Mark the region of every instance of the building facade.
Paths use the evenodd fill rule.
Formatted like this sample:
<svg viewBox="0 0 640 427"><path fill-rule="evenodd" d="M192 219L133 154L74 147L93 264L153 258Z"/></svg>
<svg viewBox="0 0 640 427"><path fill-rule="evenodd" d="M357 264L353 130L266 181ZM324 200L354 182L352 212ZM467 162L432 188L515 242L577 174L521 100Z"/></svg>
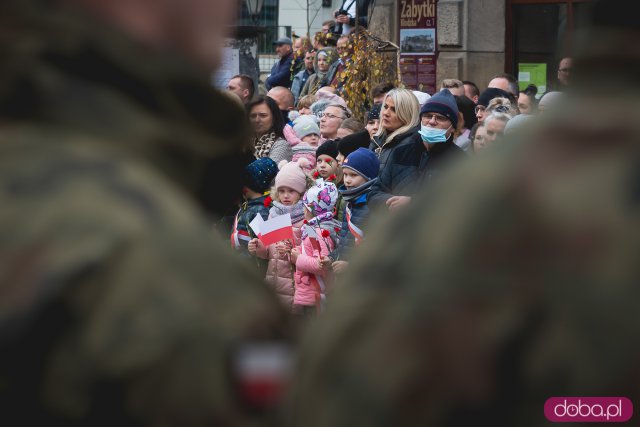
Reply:
<svg viewBox="0 0 640 427"><path fill-rule="evenodd" d="M571 53L571 34L580 26L581 18L591 0L439 0L437 6L437 39L439 50L437 65L437 82L447 77L474 81L482 90L495 74L506 72L522 77L528 76L533 71L543 75L537 81L544 80L546 87L554 87L558 63L562 57ZM402 3L419 2L419 0L376 0L372 13L370 29L380 37L398 43L398 11Z"/></svg>

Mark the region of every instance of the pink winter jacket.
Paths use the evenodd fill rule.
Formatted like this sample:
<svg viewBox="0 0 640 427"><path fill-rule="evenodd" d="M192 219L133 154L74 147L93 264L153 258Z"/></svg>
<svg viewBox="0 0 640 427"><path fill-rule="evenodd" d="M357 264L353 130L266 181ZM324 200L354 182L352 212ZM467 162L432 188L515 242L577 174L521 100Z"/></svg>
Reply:
<svg viewBox="0 0 640 427"><path fill-rule="evenodd" d="M272 288L288 309L292 311L294 296L294 275L295 267L290 261L289 257L280 257L276 249L276 244L272 244L267 247L259 246L256 252L257 257L269 260L265 280ZM293 225L294 241L295 247L300 244L302 220Z"/></svg>
<svg viewBox="0 0 640 427"><path fill-rule="evenodd" d="M329 238L318 237L317 241L321 250L314 249L310 237L306 237L298 248L300 253L296 262L294 304L305 306L315 306L320 299L325 297L326 289L322 289L322 284L326 285L331 279L329 272L320 267L320 259L328 255L334 248L333 241ZM321 236L322 229L318 227L313 227L317 234Z"/></svg>

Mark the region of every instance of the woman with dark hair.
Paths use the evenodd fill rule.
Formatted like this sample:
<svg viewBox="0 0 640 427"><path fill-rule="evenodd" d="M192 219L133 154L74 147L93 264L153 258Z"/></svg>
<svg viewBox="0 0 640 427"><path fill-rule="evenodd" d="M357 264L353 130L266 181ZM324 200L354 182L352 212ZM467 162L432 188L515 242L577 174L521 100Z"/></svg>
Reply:
<svg viewBox="0 0 640 427"><path fill-rule="evenodd" d="M475 103L464 95L458 96L459 95L454 95L459 112L458 113L458 124L454 134L454 143L466 152L470 149L471 141L469 136L471 128L478 122L475 112Z"/></svg>
<svg viewBox="0 0 640 427"><path fill-rule="evenodd" d="M253 129L253 140L252 144L253 152L255 158L269 157L277 163L283 160L291 161L292 157L292 150L290 145L284 138L283 130L285 125L284 120L276 102L268 96L261 96L256 99L247 105L247 111L249 119Z"/></svg>

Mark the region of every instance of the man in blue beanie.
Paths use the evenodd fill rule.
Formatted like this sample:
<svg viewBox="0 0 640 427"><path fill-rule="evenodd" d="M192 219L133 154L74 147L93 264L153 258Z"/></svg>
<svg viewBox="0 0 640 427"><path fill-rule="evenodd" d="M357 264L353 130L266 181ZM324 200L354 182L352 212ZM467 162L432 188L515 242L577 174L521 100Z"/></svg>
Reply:
<svg viewBox="0 0 640 427"><path fill-rule="evenodd" d="M384 168L380 171L379 180L372 187L370 198L370 204L374 206L384 204L391 210L407 204L411 201L411 197L424 182L430 181L440 173L443 164L450 157L461 157L463 151L453 143L454 132L458 123L458 109L454 96L445 88L427 100L421 109L421 129L412 137L412 141L397 147L393 152Z"/></svg>

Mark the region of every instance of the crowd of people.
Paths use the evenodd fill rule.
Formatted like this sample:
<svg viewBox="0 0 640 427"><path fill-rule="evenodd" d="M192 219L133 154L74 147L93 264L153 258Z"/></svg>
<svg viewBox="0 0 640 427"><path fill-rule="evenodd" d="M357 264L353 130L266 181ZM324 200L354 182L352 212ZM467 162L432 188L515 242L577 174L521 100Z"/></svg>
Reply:
<svg viewBox="0 0 640 427"><path fill-rule="evenodd" d="M470 161L488 147L500 143L504 135L552 108L565 94L562 90L547 91L538 101L536 85L530 85L521 91L514 76L504 73L496 75L482 92L474 82L446 78L441 82L440 90L433 95L385 83L374 87L365 105L360 106L364 120L357 120L340 94L340 85L335 83L332 72L342 65L349 66L348 36L338 39L338 56L325 48L304 52L305 70L289 75L284 86L271 87L265 96L258 96L246 104L246 113L254 134L246 148L247 161L241 207L222 224L233 224L230 228L232 246L259 268L266 282L278 293L290 312L299 314L320 313L333 283L348 267L351 254L369 233L370 217L396 211L410 204L414 195L437 179L453 162ZM290 215L293 231L290 238L265 246L250 224L257 215L266 220L284 214ZM571 58L564 58L558 73L558 85L569 85ZM250 81L248 76L233 76L229 84L229 91L240 81ZM279 38L275 43L279 52L290 42Z"/></svg>

